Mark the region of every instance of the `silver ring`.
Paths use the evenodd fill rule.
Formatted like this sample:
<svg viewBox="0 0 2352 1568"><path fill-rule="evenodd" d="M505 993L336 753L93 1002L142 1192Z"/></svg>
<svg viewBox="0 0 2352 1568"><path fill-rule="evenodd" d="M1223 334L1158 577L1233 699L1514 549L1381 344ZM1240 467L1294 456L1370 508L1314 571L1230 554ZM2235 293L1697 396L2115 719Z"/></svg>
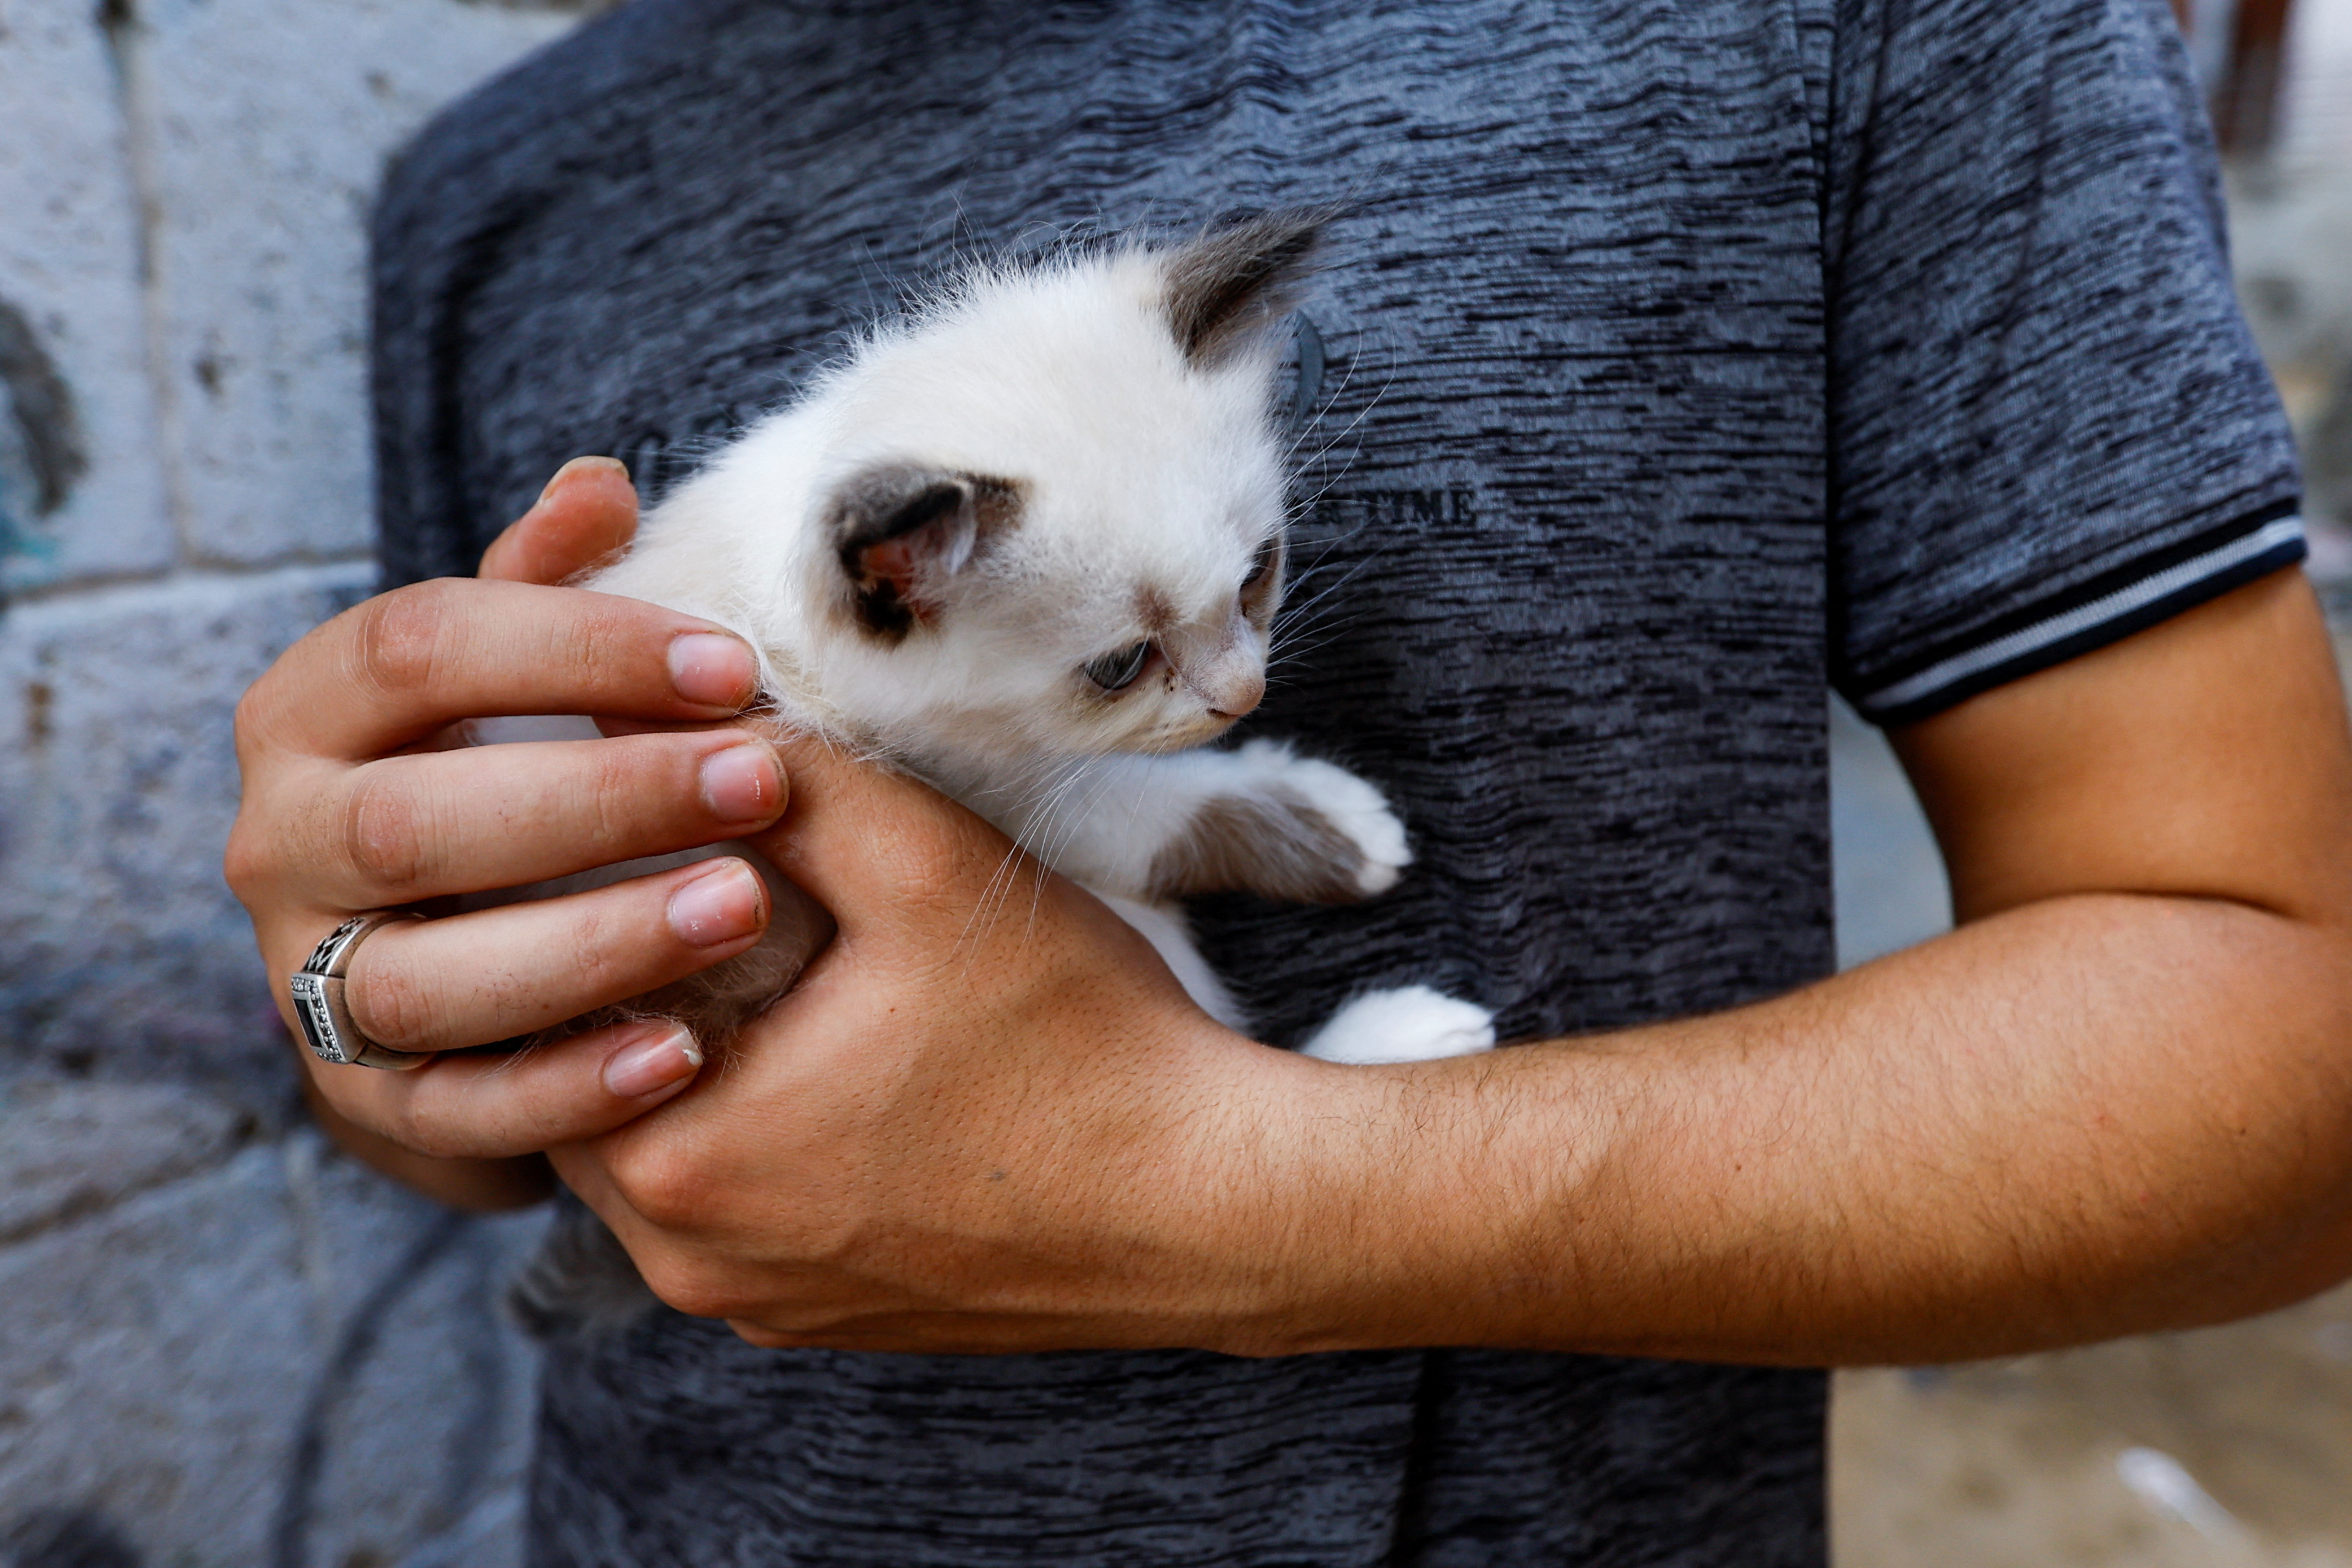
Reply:
<svg viewBox="0 0 2352 1568"><path fill-rule="evenodd" d="M289 977L289 988L297 1018L310 1048L322 1061L354 1065L404 1071L424 1064L433 1053L394 1051L368 1039L356 1025L345 1002L345 980L353 953L363 938L386 924L422 919L422 915L374 910L346 920L320 943L299 971Z"/></svg>

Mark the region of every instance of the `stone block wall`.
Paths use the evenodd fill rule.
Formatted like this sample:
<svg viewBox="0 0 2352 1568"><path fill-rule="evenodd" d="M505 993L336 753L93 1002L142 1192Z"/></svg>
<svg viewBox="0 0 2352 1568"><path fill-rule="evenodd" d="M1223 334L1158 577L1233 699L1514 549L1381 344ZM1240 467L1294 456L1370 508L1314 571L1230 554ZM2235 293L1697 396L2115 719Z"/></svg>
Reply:
<svg viewBox="0 0 2352 1568"><path fill-rule="evenodd" d="M0 0L0 1566L421 1568L514 1563L533 1360L495 1310L496 1287L538 1222L452 1218L351 1166L303 1124L265 977L217 866L237 791L227 720L239 692L290 641L369 591L370 461L364 390L364 221L386 153L441 105L577 22L576 7L437 0Z"/></svg>

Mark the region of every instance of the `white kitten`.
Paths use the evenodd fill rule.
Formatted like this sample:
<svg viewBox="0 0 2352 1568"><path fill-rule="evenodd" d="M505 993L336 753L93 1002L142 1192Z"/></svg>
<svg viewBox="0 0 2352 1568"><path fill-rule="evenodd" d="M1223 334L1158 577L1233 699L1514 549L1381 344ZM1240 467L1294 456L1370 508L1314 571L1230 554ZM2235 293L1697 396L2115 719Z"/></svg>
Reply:
<svg viewBox="0 0 2352 1568"><path fill-rule="evenodd" d="M649 515L630 554L583 584L661 603L731 627L753 644L778 718L906 768L990 820L1046 863L1089 888L1148 938L1202 1009L1236 1029L1247 1020L1191 941L1178 900L1233 889L1292 901L1348 903L1386 891L1411 859L1403 829L1374 785L1272 740L1201 750L1259 703L1284 574L1285 448L1271 412L1279 322L1317 236L1312 217L1276 215L1219 229L1181 247L1073 254L1024 270L979 270L910 319L876 330L792 407L758 423ZM547 1244L509 1291L518 1315L541 1334L615 1330L653 1304L628 1256L586 1208L567 1198ZM826 921L797 890L780 884L769 936L751 953L605 1014L676 1014L714 1045L787 989ZM1491 1014L1420 985L1358 996L1304 1047L1334 1062L1392 1062L1470 1053L1494 1045ZM584 885L650 869L640 862L562 884Z"/></svg>
<svg viewBox="0 0 2352 1568"><path fill-rule="evenodd" d="M655 601L729 625L761 653L766 695L782 720L893 760L986 817L1045 862L1095 892L1149 938L1202 1009L1235 1028L1245 1019L1191 942L1177 900L1236 889L1292 901L1352 902L1391 887L1410 858L1403 829L1372 784L1263 738L1232 750L1202 749L1259 703L1284 573L1286 447L1272 413L1280 322L1318 236L1315 217L1278 214L1223 227L1173 249L1129 246L1013 269L977 269L909 319L876 329L791 407L757 423L648 515L633 551L583 585ZM1328 1061L1398 1062L1485 1050L1494 1042L1486 1010L1412 986L1357 998L1304 1048ZM725 1030L772 998L790 978L773 952L659 998L707 1029Z"/></svg>

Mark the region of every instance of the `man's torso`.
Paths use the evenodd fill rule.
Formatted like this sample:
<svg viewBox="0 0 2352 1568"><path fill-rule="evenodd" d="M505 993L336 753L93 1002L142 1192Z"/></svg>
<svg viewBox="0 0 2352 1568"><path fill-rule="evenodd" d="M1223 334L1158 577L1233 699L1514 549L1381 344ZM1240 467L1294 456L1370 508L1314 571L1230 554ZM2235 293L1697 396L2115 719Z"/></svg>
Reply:
<svg viewBox="0 0 2352 1568"><path fill-rule="evenodd" d="M632 6L493 90L412 159L387 221L387 263L426 283L390 292L386 423L415 434L387 491L396 570L457 570L568 455L619 450L654 486L706 437L790 392L845 332L965 255L1013 252L1075 230L1185 229L1234 208L1336 204L1328 268L1305 308L1328 356L1318 404L1302 434L1296 587L1267 704L1244 727L1346 762L1391 792L1418 853L1402 887L1360 908L1307 909L1219 897L1194 910L1204 948L1278 1040L1295 1040L1356 989L1418 981L1496 1007L1506 1039L1590 1031L1727 1006L1801 984L1830 967L1824 741L1826 483L1821 195L1827 27L1806 5L762 5L693 1ZM716 1327L665 1317L638 1333L554 1353L537 1507L543 1563L1802 1563L1820 1560L1818 1375L1499 1353L1399 1352L1250 1363L1182 1353L968 1360L755 1352Z"/></svg>

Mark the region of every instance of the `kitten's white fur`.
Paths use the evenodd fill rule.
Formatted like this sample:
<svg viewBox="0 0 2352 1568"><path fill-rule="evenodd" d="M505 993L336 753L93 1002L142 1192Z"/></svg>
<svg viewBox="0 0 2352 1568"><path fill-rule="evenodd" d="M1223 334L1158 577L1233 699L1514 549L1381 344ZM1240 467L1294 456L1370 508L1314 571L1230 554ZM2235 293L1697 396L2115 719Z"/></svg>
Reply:
<svg viewBox="0 0 2352 1568"><path fill-rule="evenodd" d="M1045 862L1095 892L1150 940L1200 1006L1234 1028L1247 1020L1192 944L1170 888L1171 867L1268 860L1328 899L1371 896L1392 885L1411 858L1402 825L1369 781L1272 741L1202 750L1262 694L1285 509L1286 451L1270 413L1277 294L1311 237L1311 225L1276 218L1167 251L1130 246L1013 270L981 269L908 319L875 330L793 406L757 423L651 512L631 553L584 585L655 601L730 626L760 652L765 693L782 720L900 764L990 820ZM1357 998L1305 1050L1340 1061L1405 1061L1487 1049L1495 1039L1486 1010L1414 986ZM1084 673L1090 663L1148 642L1146 676L1109 691ZM1227 822L1254 836L1241 845L1208 841Z"/></svg>

